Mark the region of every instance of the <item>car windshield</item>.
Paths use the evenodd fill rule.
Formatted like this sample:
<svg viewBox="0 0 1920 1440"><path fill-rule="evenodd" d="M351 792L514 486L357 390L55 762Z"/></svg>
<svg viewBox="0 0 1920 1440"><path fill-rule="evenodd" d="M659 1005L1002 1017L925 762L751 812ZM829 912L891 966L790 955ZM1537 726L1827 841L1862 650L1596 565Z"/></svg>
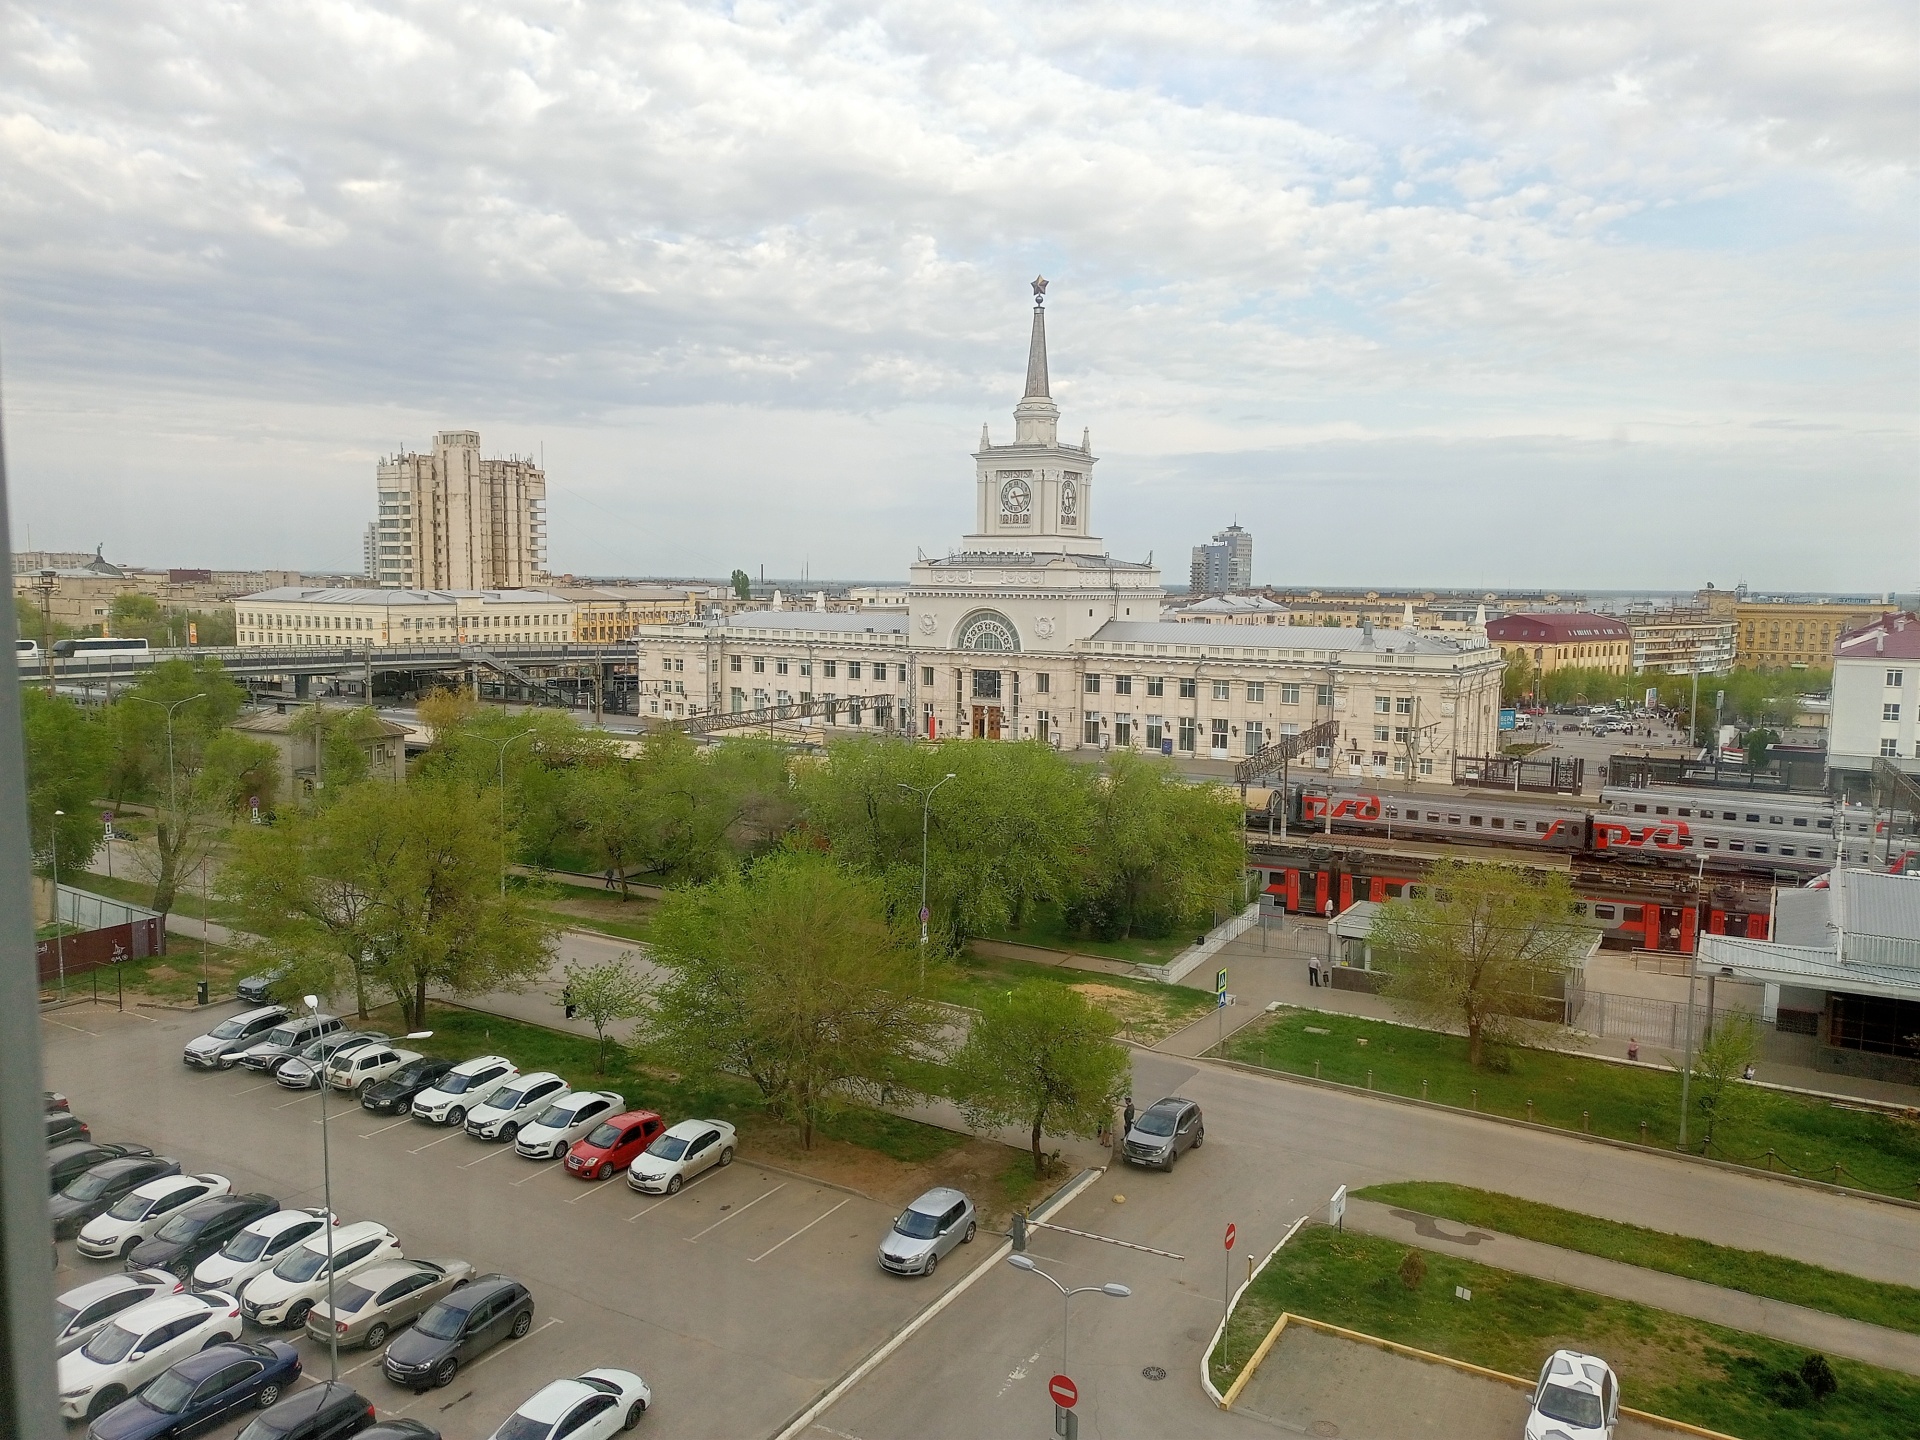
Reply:
<svg viewBox="0 0 1920 1440"><path fill-rule="evenodd" d="M901 1214L894 1224L894 1232L910 1238L921 1239L934 1238L938 1232L938 1216L910 1209Z"/></svg>
<svg viewBox="0 0 1920 1440"><path fill-rule="evenodd" d="M1174 1133L1176 1112L1169 1110L1150 1109L1137 1117L1135 1127L1141 1133L1153 1136L1169 1136Z"/></svg>
<svg viewBox="0 0 1920 1440"><path fill-rule="evenodd" d="M299 1027L277 1027L267 1034L264 1043L282 1047L292 1047L299 1033Z"/></svg>
<svg viewBox="0 0 1920 1440"><path fill-rule="evenodd" d="M363 1285L340 1282L336 1286L336 1291L333 1302L333 1311L340 1315L353 1313L361 1309L375 1292Z"/></svg>
<svg viewBox="0 0 1920 1440"><path fill-rule="evenodd" d="M302 1282L312 1279L321 1272L325 1265L326 1256L322 1250L309 1249L304 1246L291 1252L275 1267L273 1274L282 1280L294 1282Z"/></svg>
<svg viewBox="0 0 1920 1440"><path fill-rule="evenodd" d="M231 1239L220 1253L226 1259L241 1262L250 1262L258 1259L265 1251L269 1237L262 1233L251 1231L242 1231Z"/></svg>
<svg viewBox="0 0 1920 1440"><path fill-rule="evenodd" d="M436 1088L447 1094L460 1094L466 1092L474 1082L475 1076L451 1071L438 1082Z"/></svg>
<svg viewBox="0 0 1920 1440"><path fill-rule="evenodd" d="M68 1198L84 1201L98 1199L109 1187L115 1177L111 1174L95 1172L84 1172L66 1186L62 1193Z"/></svg>
<svg viewBox="0 0 1920 1440"><path fill-rule="evenodd" d="M688 1139L670 1135L662 1135L651 1144L646 1151L647 1155L670 1161L676 1161L684 1156L689 1144Z"/></svg>
<svg viewBox="0 0 1920 1440"><path fill-rule="evenodd" d="M550 1434L555 1422L539 1420L523 1415L516 1414L508 1419L495 1433L494 1440L545 1440Z"/></svg>
<svg viewBox="0 0 1920 1440"><path fill-rule="evenodd" d="M330 1037L322 1037L307 1044L299 1053L299 1058L309 1061L320 1060L331 1054L335 1044Z"/></svg>
<svg viewBox="0 0 1920 1440"><path fill-rule="evenodd" d="M193 1210L188 1210L166 1221L156 1233L156 1238L168 1241L183 1241L190 1240L199 1234L213 1217L210 1213L197 1213Z"/></svg>
<svg viewBox="0 0 1920 1440"><path fill-rule="evenodd" d="M427 1075L435 1068L435 1061L423 1060L410 1063L396 1071L389 1078L389 1083L403 1085L415 1082Z"/></svg>
<svg viewBox="0 0 1920 1440"><path fill-rule="evenodd" d="M295 1415L276 1418L270 1411L255 1418L238 1436L236 1440L281 1440L288 1432L289 1427L300 1423L307 1417Z"/></svg>
<svg viewBox="0 0 1920 1440"><path fill-rule="evenodd" d="M1543 1387L1536 1408L1544 1418L1587 1428L1599 1428L1603 1425L1602 1403L1598 1395L1550 1383Z"/></svg>
<svg viewBox="0 0 1920 1440"><path fill-rule="evenodd" d="M135 1191L121 1198L108 1212L109 1218L125 1221L142 1219L154 1200Z"/></svg>
<svg viewBox="0 0 1920 1440"><path fill-rule="evenodd" d="M163 1413L176 1413L184 1409L194 1392L195 1383L179 1375L175 1370L168 1370L158 1377L142 1392L140 1398L148 1406Z"/></svg>
<svg viewBox="0 0 1920 1440"><path fill-rule="evenodd" d="M244 1026L240 1018L236 1017L224 1021L209 1032L211 1038L223 1040L235 1038L243 1033Z"/></svg>
<svg viewBox="0 0 1920 1440"><path fill-rule="evenodd" d="M535 1119L534 1124L554 1128L565 1128L574 1123L575 1111L571 1106L549 1105Z"/></svg>
<svg viewBox="0 0 1920 1440"><path fill-rule="evenodd" d="M615 1144L623 1133L622 1127L610 1122L603 1122L586 1137L586 1144L597 1147L609 1147Z"/></svg>
<svg viewBox="0 0 1920 1440"><path fill-rule="evenodd" d="M106 1364L118 1363L130 1353L140 1338L140 1334L126 1329L116 1323L107 1326L94 1336L82 1350L82 1354L97 1363Z"/></svg>
<svg viewBox="0 0 1920 1440"><path fill-rule="evenodd" d="M415 1324L415 1331L434 1339L449 1340L458 1338L468 1312L463 1308L457 1308L442 1302L428 1309Z"/></svg>

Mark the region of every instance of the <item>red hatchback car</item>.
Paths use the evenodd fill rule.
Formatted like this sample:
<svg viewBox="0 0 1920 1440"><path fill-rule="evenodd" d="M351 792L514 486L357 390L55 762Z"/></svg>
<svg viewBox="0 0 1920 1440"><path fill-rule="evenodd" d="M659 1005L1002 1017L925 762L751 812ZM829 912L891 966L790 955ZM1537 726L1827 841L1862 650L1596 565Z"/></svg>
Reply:
<svg viewBox="0 0 1920 1440"><path fill-rule="evenodd" d="M603 1180L628 1167L665 1129L663 1118L651 1111L630 1111L610 1117L569 1149L565 1163L567 1172L581 1179Z"/></svg>

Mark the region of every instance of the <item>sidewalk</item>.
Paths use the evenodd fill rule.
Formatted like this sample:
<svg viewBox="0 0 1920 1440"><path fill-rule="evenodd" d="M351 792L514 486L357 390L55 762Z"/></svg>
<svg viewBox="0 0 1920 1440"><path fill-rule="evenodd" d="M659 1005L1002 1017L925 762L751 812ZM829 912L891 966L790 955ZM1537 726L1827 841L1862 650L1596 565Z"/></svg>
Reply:
<svg viewBox="0 0 1920 1440"><path fill-rule="evenodd" d="M1452 1254L1494 1267L1645 1305L1911 1375L1920 1375L1920 1336L1615 1261L1436 1219L1413 1211L1363 1200L1350 1200L1345 1223L1359 1231L1439 1253Z"/></svg>

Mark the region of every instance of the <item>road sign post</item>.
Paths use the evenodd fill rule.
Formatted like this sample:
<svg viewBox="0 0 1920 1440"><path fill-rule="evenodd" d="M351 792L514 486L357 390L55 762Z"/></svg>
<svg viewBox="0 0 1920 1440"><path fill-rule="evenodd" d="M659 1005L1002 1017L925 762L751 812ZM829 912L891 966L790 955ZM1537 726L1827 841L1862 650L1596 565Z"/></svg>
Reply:
<svg viewBox="0 0 1920 1440"><path fill-rule="evenodd" d="M1328 1224L1342 1231L1347 1199L1347 1186L1340 1185L1330 1199L1328 1210L1329 1214Z"/></svg>
<svg viewBox="0 0 1920 1440"><path fill-rule="evenodd" d="M1061 1440L1078 1440L1077 1415L1074 1410L1056 1405L1055 1413L1054 1434Z"/></svg>
<svg viewBox="0 0 1920 1440"><path fill-rule="evenodd" d="M1226 1227L1224 1238L1223 1303L1223 1318L1220 1341L1222 1363L1226 1362L1228 1342L1228 1322L1230 1318L1232 1273L1231 1256L1237 1237L1237 1226L1230 1222Z"/></svg>

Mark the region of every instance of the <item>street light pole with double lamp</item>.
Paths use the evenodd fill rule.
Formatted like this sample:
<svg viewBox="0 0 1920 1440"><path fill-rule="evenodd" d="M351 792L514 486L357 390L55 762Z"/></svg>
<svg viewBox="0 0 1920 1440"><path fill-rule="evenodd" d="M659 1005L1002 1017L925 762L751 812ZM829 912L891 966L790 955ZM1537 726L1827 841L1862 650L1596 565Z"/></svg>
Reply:
<svg viewBox="0 0 1920 1440"><path fill-rule="evenodd" d="M946 783L956 778L955 772L947 772L943 779L924 789L899 781L899 787L921 796L923 800L922 849L922 869L919 918L920 927L919 938L920 980L924 982L926 952L929 937L928 874L928 842L930 807L933 794Z"/></svg>

